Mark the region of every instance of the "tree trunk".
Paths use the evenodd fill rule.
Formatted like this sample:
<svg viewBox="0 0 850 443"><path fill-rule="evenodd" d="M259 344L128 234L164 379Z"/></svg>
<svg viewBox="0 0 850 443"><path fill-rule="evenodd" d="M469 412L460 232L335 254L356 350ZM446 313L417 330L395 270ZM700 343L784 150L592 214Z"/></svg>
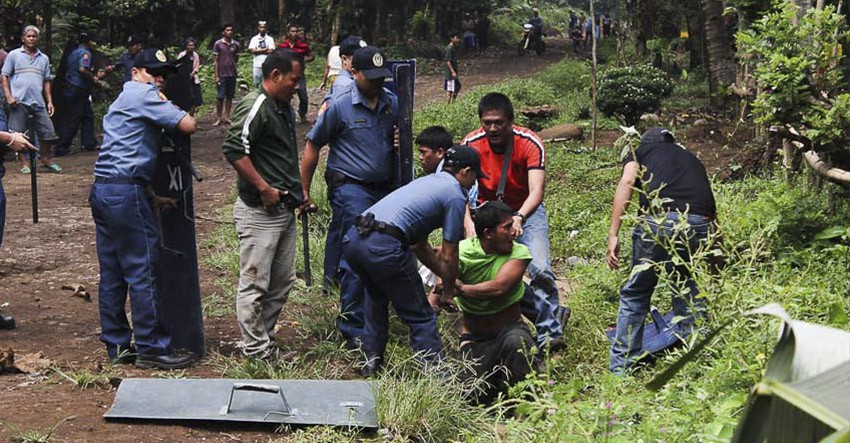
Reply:
<svg viewBox="0 0 850 443"><path fill-rule="evenodd" d="M689 69L692 71L703 65L704 58L704 46L705 30L704 19L700 7L699 0L688 0L684 6L684 11L687 23L689 50Z"/></svg>
<svg viewBox="0 0 850 443"><path fill-rule="evenodd" d="M591 36L592 48L591 52L592 56L591 74L592 86L592 117L591 140L591 149L595 150L597 146L596 142L597 130L597 42L594 0L590 0Z"/></svg>
<svg viewBox="0 0 850 443"><path fill-rule="evenodd" d="M286 8L286 0L278 0L278 34L281 36L285 36L288 30L287 31Z"/></svg>
<svg viewBox="0 0 850 443"><path fill-rule="evenodd" d="M705 29L707 44L709 67L711 75L711 80L714 84L712 89L722 93L712 96L712 103L716 106L722 105L724 97L722 90L736 81L736 64L732 45L724 23L723 14L724 7L721 0L701 0L705 23Z"/></svg>
<svg viewBox="0 0 850 443"><path fill-rule="evenodd" d="M647 57L647 48L646 43L653 35L653 0L629 0L627 6L631 11L631 15L633 18L633 26L635 41L636 54L641 58Z"/></svg>
<svg viewBox="0 0 850 443"><path fill-rule="evenodd" d="M222 25L227 24L233 24L235 21L235 0L219 0L220 10L220 17Z"/></svg>

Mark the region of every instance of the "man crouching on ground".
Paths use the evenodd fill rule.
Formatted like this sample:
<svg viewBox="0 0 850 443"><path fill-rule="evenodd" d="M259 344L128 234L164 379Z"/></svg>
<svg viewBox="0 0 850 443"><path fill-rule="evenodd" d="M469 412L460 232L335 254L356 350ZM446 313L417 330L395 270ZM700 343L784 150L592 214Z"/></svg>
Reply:
<svg viewBox="0 0 850 443"><path fill-rule="evenodd" d="M474 396L478 403L489 403L511 386L523 380L532 370L532 349L535 345L535 341L521 315L520 302L530 287L523 282L522 278L532 258L527 247L513 240L513 210L502 202L492 201L480 206L473 214L476 236L460 241L458 277L460 281L456 283L454 301L462 313L460 347L462 358L472 362L474 372L467 375L485 379L486 385Z"/></svg>
<svg viewBox="0 0 850 443"><path fill-rule="evenodd" d="M222 148L225 156L237 171L239 196L234 205L233 213L240 245L240 270L236 306L237 319L242 336L243 352L248 356L275 360L279 353L273 335L280 312L295 281L295 252L297 236L294 209L301 205L301 184L295 135L295 119L290 102L303 75L303 63L300 56L289 50L279 49L270 54L262 64L263 79L259 88L245 96L236 108L233 122Z"/></svg>

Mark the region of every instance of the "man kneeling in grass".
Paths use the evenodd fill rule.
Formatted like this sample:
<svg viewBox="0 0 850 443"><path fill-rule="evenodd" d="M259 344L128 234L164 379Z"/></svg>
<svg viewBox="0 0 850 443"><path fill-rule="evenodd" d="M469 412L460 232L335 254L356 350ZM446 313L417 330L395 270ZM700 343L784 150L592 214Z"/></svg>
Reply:
<svg viewBox="0 0 850 443"><path fill-rule="evenodd" d="M527 247L513 240L513 210L501 201L490 201L479 207L473 215L476 237L466 239L460 242L458 276L460 281L456 285L454 301L462 313L462 326L460 348L463 359L473 361L474 373L468 375L484 379L487 383L475 400L480 403L489 403L511 386L521 381L531 372L532 352L535 342L521 315L520 303L526 291L532 290L521 280L532 258ZM437 292L431 294L432 305L439 303Z"/></svg>

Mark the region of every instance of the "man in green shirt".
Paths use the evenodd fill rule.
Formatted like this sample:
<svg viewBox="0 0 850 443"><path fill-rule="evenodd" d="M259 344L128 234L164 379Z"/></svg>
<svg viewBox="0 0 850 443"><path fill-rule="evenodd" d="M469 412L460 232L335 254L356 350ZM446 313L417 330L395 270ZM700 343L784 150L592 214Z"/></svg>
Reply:
<svg viewBox="0 0 850 443"><path fill-rule="evenodd" d="M461 84L459 80L458 71L457 48L460 42L459 35L457 32L450 34L450 42L447 46L444 52L444 59L445 67L444 72L445 76L444 89L446 90L448 103L451 104L456 98L461 88Z"/></svg>
<svg viewBox="0 0 850 443"><path fill-rule="evenodd" d="M303 76L303 59L291 50L279 49L270 54L262 65L263 78L260 88L246 95L236 107L233 122L222 148L224 155L238 173L238 197L234 205L233 213L240 244L240 273L236 304L237 320L241 331L243 352L249 356L266 359L276 359L279 354L273 335L280 311L295 280L295 251L297 235L294 210L302 204L301 184L295 135L295 119L290 103Z"/></svg>
<svg viewBox="0 0 850 443"><path fill-rule="evenodd" d="M463 359L474 361L474 376L485 379L487 384L476 396L476 402L488 403L510 386L522 380L531 372L532 352L535 341L523 320L520 304L526 291L531 289L521 280L532 257L527 247L513 241L513 210L501 201L490 201L475 210L474 219L476 237L466 239L460 242L458 277L460 281L456 286L454 302L462 313L460 348ZM432 293L431 304L439 303Z"/></svg>

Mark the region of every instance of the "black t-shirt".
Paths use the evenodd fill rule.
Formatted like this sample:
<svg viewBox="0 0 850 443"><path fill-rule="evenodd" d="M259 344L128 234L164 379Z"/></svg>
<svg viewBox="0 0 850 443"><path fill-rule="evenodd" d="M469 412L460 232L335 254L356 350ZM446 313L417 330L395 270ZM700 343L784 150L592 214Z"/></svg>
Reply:
<svg viewBox="0 0 850 443"><path fill-rule="evenodd" d="M635 160L633 156L637 155L637 162L644 172L638 179L635 187L643 190L640 196L640 213L650 213L651 209L647 196L661 188L658 197L668 201L661 204L666 211L687 212L692 215L701 215L714 218L716 211L715 201L705 167L694 155L676 144L667 142L641 143L634 153L629 152L623 161L623 165Z"/></svg>

